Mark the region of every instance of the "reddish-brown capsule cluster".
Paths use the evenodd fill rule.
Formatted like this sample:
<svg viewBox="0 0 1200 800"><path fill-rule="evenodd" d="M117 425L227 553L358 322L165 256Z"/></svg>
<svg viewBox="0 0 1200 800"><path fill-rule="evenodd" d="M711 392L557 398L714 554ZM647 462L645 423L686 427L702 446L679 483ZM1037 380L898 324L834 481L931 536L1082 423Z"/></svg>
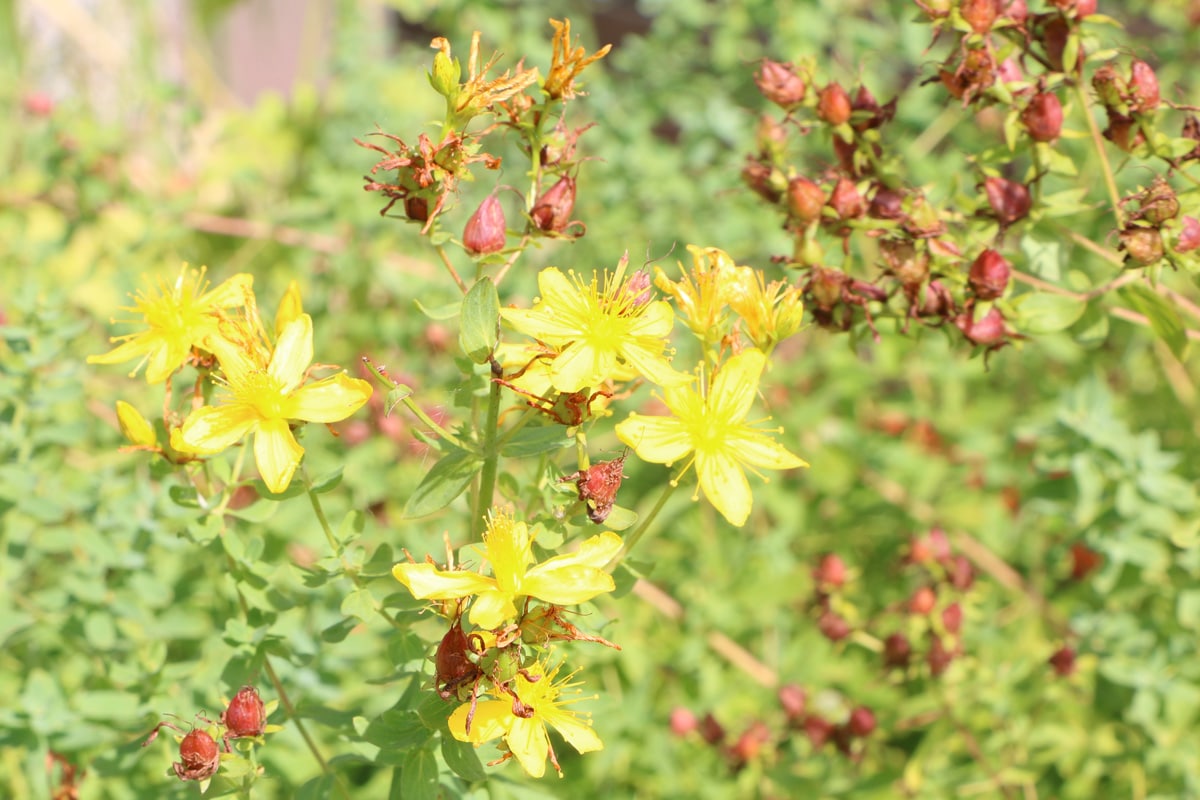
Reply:
<svg viewBox="0 0 1200 800"><path fill-rule="evenodd" d="M174 772L182 781L201 781L212 777L218 770L220 757L216 741L205 731L197 728L186 734L180 743L179 750L180 761L172 764Z"/></svg>
<svg viewBox="0 0 1200 800"><path fill-rule="evenodd" d="M1192 217L1180 217L1181 204L1170 184L1163 177L1156 177L1149 186L1122 201L1122 208L1132 209L1126 218L1125 225L1117 234L1120 250L1125 253L1125 263L1128 269L1154 265L1164 259L1190 252L1200 243L1200 224Z"/></svg>

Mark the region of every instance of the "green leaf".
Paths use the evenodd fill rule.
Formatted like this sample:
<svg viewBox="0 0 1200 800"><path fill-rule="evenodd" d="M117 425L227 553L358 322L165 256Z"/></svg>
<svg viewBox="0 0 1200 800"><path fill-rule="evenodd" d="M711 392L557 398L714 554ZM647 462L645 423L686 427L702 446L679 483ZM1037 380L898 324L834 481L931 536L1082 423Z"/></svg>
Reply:
<svg viewBox="0 0 1200 800"><path fill-rule="evenodd" d="M1075 323L1086 312L1087 304L1079 299L1073 297L1045 292L1025 294L1019 298L1019 319L1017 323L1021 331L1036 335L1050 333L1066 329Z"/></svg>
<svg viewBox="0 0 1200 800"><path fill-rule="evenodd" d="M421 303L420 300L414 299L414 303L419 310L427 317L432 320L441 321L452 319L458 315L461 309L461 303L455 302L450 303L434 308L428 308Z"/></svg>
<svg viewBox="0 0 1200 800"><path fill-rule="evenodd" d="M410 751L406 756L401 767L398 795L393 791L392 796L410 800L437 800L439 795L438 766L435 754L430 747L426 746Z"/></svg>
<svg viewBox="0 0 1200 800"><path fill-rule="evenodd" d="M441 738L441 750L444 760L451 770L468 782L475 782L485 780L487 776L482 764L476 753L476 747L469 743L460 741L451 736L443 734Z"/></svg>
<svg viewBox="0 0 1200 800"><path fill-rule="evenodd" d="M414 711L406 711L388 710L376 719L371 721L362 734L364 740L389 752L401 752L424 745L433 735Z"/></svg>
<svg viewBox="0 0 1200 800"><path fill-rule="evenodd" d="M501 449L501 455L506 458L523 458L568 447L574 444L575 438L566 436L566 429L559 425L546 425L539 427L525 427L504 443Z"/></svg>
<svg viewBox="0 0 1200 800"><path fill-rule="evenodd" d="M1085 348L1095 348L1103 344L1107 339L1109 331L1109 316L1097 301L1088 305L1084 313L1073 327L1072 332L1076 342Z"/></svg>
<svg viewBox="0 0 1200 800"><path fill-rule="evenodd" d="M1029 236L1022 238L1021 249L1025 253L1029 270L1042 279L1053 282L1059 282L1061 275L1061 247L1059 243L1050 241L1040 241Z"/></svg>
<svg viewBox="0 0 1200 800"><path fill-rule="evenodd" d="M1181 626L1190 630L1200 630L1200 590L1188 589L1180 592L1178 596L1176 616Z"/></svg>
<svg viewBox="0 0 1200 800"><path fill-rule="evenodd" d="M314 481L310 490L315 494L327 493L341 484L344 466L338 466L335 470L321 477Z"/></svg>
<svg viewBox="0 0 1200 800"><path fill-rule="evenodd" d="M452 449L436 463L407 500L404 513L406 517L418 517L430 514L447 506L464 491L470 482L482 467L482 461L473 454L461 449Z"/></svg>
<svg viewBox="0 0 1200 800"><path fill-rule="evenodd" d="M364 621L368 621L374 618L376 611L375 601L368 589L357 589L345 597L340 608L341 613L347 616L354 616Z"/></svg>
<svg viewBox="0 0 1200 800"><path fill-rule="evenodd" d="M1132 284L1121 289L1121 293L1134 309L1147 317L1154 332L1164 341L1175 356L1182 360L1188 345L1186 330L1173 304L1146 286L1139 284Z"/></svg>
<svg viewBox="0 0 1200 800"><path fill-rule="evenodd" d="M499 333L500 306L497 290L490 278L485 277L477 281L463 299L459 340L464 354L478 365L488 361L498 342Z"/></svg>

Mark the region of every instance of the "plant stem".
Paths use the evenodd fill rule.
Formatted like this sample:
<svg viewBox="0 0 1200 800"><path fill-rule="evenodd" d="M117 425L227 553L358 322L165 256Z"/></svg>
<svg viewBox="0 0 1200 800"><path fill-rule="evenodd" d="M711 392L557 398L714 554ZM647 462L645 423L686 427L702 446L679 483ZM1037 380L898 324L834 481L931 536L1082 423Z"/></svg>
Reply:
<svg viewBox="0 0 1200 800"><path fill-rule="evenodd" d="M1086 91L1082 84L1077 83L1074 87L1090 131L1091 137L1102 166L1102 172L1112 206L1112 210L1118 229L1124 229L1124 224L1120 201L1120 196L1099 128L1092 114L1091 107Z"/></svg>
<svg viewBox="0 0 1200 800"><path fill-rule="evenodd" d="M655 504L648 514L641 521L637 528L626 538L623 546L606 567L607 571L612 572L621 561L629 554L645 533L661 511L670 497L678 486L679 475L668 481Z"/></svg>
<svg viewBox="0 0 1200 800"><path fill-rule="evenodd" d="M446 269L456 284L463 294L467 293L468 289L464 282L457 272L450 259L444 247L438 244L435 249Z"/></svg>
<svg viewBox="0 0 1200 800"><path fill-rule="evenodd" d="M410 395L401 400L409 411L441 438L462 450L472 451L472 448L464 444L451 433L432 419L416 403Z"/></svg>
<svg viewBox="0 0 1200 800"><path fill-rule="evenodd" d="M312 483L306 472L303 476L303 484L311 506L331 549L333 555L341 558L343 549L337 541L317 495L312 489Z"/></svg>
<svg viewBox="0 0 1200 800"><path fill-rule="evenodd" d="M481 538L486 525L487 513L492 505L496 481L499 457L498 434L498 420L502 385L493 381L490 385L487 414L484 426L484 437L483 448L484 460L480 475L480 482L472 528L477 537Z"/></svg>

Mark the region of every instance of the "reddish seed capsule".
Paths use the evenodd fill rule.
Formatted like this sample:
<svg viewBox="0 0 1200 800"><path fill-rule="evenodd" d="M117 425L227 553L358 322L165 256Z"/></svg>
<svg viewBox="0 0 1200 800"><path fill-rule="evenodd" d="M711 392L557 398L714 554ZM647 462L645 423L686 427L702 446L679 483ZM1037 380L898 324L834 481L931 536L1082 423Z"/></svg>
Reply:
<svg viewBox="0 0 1200 800"><path fill-rule="evenodd" d="M457 694L457 690L475 679L481 673L478 665L469 658L470 649L469 641L462 628L460 622L456 620L444 636L438 647L435 657L435 679L439 694L445 700Z"/></svg>
<svg viewBox="0 0 1200 800"><path fill-rule="evenodd" d="M472 256L497 252L504 248L506 241L506 222L503 209L496 195L491 193L481 204L468 220L464 228L462 240L465 248Z"/></svg>
<svg viewBox="0 0 1200 800"><path fill-rule="evenodd" d="M1042 43L1047 55L1047 60L1054 71L1064 71L1063 57L1070 32L1070 25L1063 17L1055 15L1042 27ZM1082 63L1082 50L1076 64Z"/></svg>
<svg viewBox="0 0 1200 800"><path fill-rule="evenodd" d="M873 712L870 708L863 706L859 706L852 710L846 725L849 732L856 737L865 737L870 735L877 727L877 721Z"/></svg>
<svg viewBox="0 0 1200 800"><path fill-rule="evenodd" d="M793 65L764 59L760 68L754 75L755 83L765 98L785 110L790 110L804 101L807 88L805 82L795 71Z"/></svg>
<svg viewBox="0 0 1200 800"><path fill-rule="evenodd" d="M744 183L753 191L768 202L773 204L779 202L783 196L782 187L783 178L772 167L750 158L741 173Z"/></svg>
<svg viewBox="0 0 1200 800"><path fill-rule="evenodd" d="M819 218L826 201L825 193L818 184L805 177L795 177L788 183L787 198L788 209L791 216L804 226Z"/></svg>
<svg viewBox="0 0 1200 800"><path fill-rule="evenodd" d="M969 311L962 314L954 319L955 324L970 343L981 346L989 347L1005 342L1007 331L1004 318L999 309L993 307L981 319L975 320Z"/></svg>
<svg viewBox="0 0 1200 800"><path fill-rule="evenodd" d="M1082 581L1103 564L1103 556L1081 542L1074 542L1071 547L1071 578L1076 581Z"/></svg>
<svg viewBox="0 0 1200 800"><path fill-rule="evenodd" d="M219 752L215 740L205 731L195 728L184 737L180 743L180 761L172 764L175 773L181 781L201 781L209 778L216 773L219 767Z"/></svg>
<svg viewBox="0 0 1200 800"><path fill-rule="evenodd" d="M910 614L917 615L925 615L931 612L936 604L936 594L932 588L928 586L921 586L913 593L908 602L908 609Z"/></svg>
<svg viewBox="0 0 1200 800"><path fill-rule="evenodd" d="M1001 11L1001 0L963 0L960 8L960 12L963 18L977 34L985 34L990 31Z"/></svg>
<svg viewBox="0 0 1200 800"><path fill-rule="evenodd" d="M1074 673L1076 668L1076 655L1074 649L1069 646L1063 645L1049 658L1048 662L1052 667L1057 675L1061 677L1067 677Z"/></svg>
<svg viewBox="0 0 1200 800"><path fill-rule="evenodd" d="M834 211L839 219L844 220L854 219L863 216L866 211L866 205L854 182L846 178L840 178L832 191L829 201L829 205Z"/></svg>
<svg viewBox="0 0 1200 800"><path fill-rule="evenodd" d="M1145 135L1141 128L1133 118L1119 113L1109 109L1108 114L1109 123L1102 135L1124 152L1130 152L1145 142Z"/></svg>
<svg viewBox="0 0 1200 800"><path fill-rule="evenodd" d="M988 177L983 184L989 205L1002 227L1007 227L1027 216L1032 206L1032 200L1029 190L1025 185L999 177Z"/></svg>
<svg viewBox="0 0 1200 800"><path fill-rule="evenodd" d="M975 578L975 570L969 559L961 553L953 556L947 567L950 584L959 591L967 591L973 585Z"/></svg>
<svg viewBox="0 0 1200 800"><path fill-rule="evenodd" d="M264 704L256 689L252 686L243 686L237 693L221 716L219 721L226 727L229 738L256 737L262 735L266 720Z"/></svg>
<svg viewBox="0 0 1200 800"><path fill-rule="evenodd" d="M823 556L817 567L813 570L813 577L819 588L826 590L839 588L844 585L846 578L846 566L843 560L836 554L830 553Z"/></svg>
<svg viewBox="0 0 1200 800"><path fill-rule="evenodd" d="M586 504L588 517L594 523L599 524L605 521L611 512L615 501L615 497L623 478L623 467L627 453L607 462L599 462L586 469L561 478L560 482L575 480L579 499Z"/></svg>
<svg viewBox="0 0 1200 800"><path fill-rule="evenodd" d="M931 674L935 677L942 675L953 661L954 657L954 653L946 649L940 637L934 636L931 638L930 647L926 655L926 660L930 668Z"/></svg>
<svg viewBox="0 0 1200 800"><path fill-rule="evenodd" d="M694 713L688 709L681 707L677 707L671 711L669 724L672 734L679 736L684 736L699 729L699 722Z"/></svg>
<svg viewBox="0 0 1200 800"><path fill-rule="evenodd" d="M1022 113L1021 118L1024 125L1031 138L1038 142L1051 142L1057 139L1060 135L1063 122L1063 111L1061 103L1056 95L1051 92L1039 92L1033 96L1029 103Z"/></svg>
<svg viewBox="0 0 1200 800"><path fill-rule="evenodd" d="M810 715L804 718L803 726L804 731L814 749L821 749L834 733L834 725L826 719L816 715Z"/></svg>
<svg viewBox="0 0 1200 800"><path fill-rule="evenodd" d="M943 625L946 631L951 634L958 634L961 630L963 619L963 611L960 603L954 602L947 606L942 612L942 619Z"/></svg>
<svg viewBox="0 0 1200 800"><path fill-rule="evenodd" d="M883 655L885 668L907 668L911 657L912 649L911 644L904 634L898 632L890 635L885 639Z"/></svg>
<svg viewBox="0 0 1200 800"><path fill-rule="evenodd" d="M419 221L423 222L428 220L429 209L428 202L424 197L409 196L404 199L404 207L406 215L410 220Z"/></svg>
<svg viewBox="0 0 1200 800"><path fill-rule="evenodd" d="M762 722L755 720L739 737L730 750L730 754L736 767L743 766L756 758L764 745L770 741L771 737L770 729Z"/></svg>
<svg viewBox="0 0 1200 800"><path fill-rule="evenodd" d="M710 712L701 721L699 728L701 737L708 743L715 746L721 743L725 737L725 731L723 727Z"/></svg>
<svg viewBox="0 0 1200 800"><path fill-rule="evenodd" d="M1155 72L1146 62L1136 59L1132 62L1128 88L1130 93L1129 102L1131 109L1136 112L1147 113L1154 111L1160 105L1160 94L1159 85Z"/></svg>
<svg viewBox="0 0 1200 800"><path fill-rule="evenodd" d="M1007 288L1011 274L1011 267L1008 261L997 252L991 249L986 249L974 260L969 273L969 284L978 299L985 300L991 300L1001 297Z"/></svg>
<svg viewBox="0 0 1200 800"><path fill-rule="evenodd" d="M1119 233L1119 248L1126 253L1126 266L1134 268L1152 265L1162 259L1165 251L1160 231L1155 228L1136 225L1129 225Z"/></svg>
<svg viewBox="0 0 1200 800"><path fill-rule="evenodd" d="M1028 16L1028 9L1026 0L1009 0L1004 9L1003 16L1008 19L1019 25L1024 23Z"/></svg>
<svg viewBox="0 0 1200 800"><path fill-rule="evenodd" d="M1185 216L1181 218L1181 229L1176 241L1175 250L1178 253L1185 253L1193 250L1200 246L1200 221L1191 216Z"/></svg>
<svg viewBox="0 0 1200 800"><path fill-rule="evenodd" d="M836 642L844 639L849 636L851 629L849 624L843 617L832 611L826 611L818 618L818 628L823 635L831 641Z"/></svg>
<svg viewBox="0 0 1200 800"><path fill-rule="evenodd" d="M804 689L797 684L786 684L778 690L778 698L781 706L789 722L797 721L805 714L807 697Z"/></svg>
<svg viewBox="0 0 1200 800"><path fill-rule="evenodd" d="M574 178L564 175L548 190L539 197L530 213L531 218L538 229L549 232L562 232L568 226L576 197L576 182Z"/></svg>
<svg viewBox="0 0 1200 800"><path fill-rule="evenodd" d="M818 117L831 125L840 125L849 121L852 111L851 101L846 91L837 82L832 82L821 89L818 95L818 100L816 112Z"/></svg>

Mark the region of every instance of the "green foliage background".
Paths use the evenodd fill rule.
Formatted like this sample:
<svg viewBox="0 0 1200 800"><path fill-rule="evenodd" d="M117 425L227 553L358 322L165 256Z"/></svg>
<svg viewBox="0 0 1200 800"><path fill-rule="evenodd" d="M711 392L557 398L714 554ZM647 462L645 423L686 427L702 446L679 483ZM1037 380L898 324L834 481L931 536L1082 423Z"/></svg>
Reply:
<svg viewBox="0 0 1200 800"><path fill-rule="evenodd" d="M359 797L395 797L423 764L466 756L431 739L412 755L410 719L379 715L409 707L428 680L427 643L439 634L386 572L402 549L439 554L447 518L401 520L400 509L431 461L378 433L350 446L318 428L307 431L307 469L316 477L344 467L341 484L324 496L378 598L412 619L411 632L398 636L367 612L350 585L297 567L320 562L327 548L302 499L248 506L236 535L220 538L167 491L175 480L137 454L120 454L113 404L123 398L151 416L160 398L116 369L86 367L84 357L106 350L107 321L144 276L173 276L181 261L209 265L214 280L249 270L266 308L297 278L316 324L319 359L348 365L367 352L415 387L422 404L455 416L457 370L413 301L432 309L456 297L411 227L382 217L360 180L374 159L351 141L377 125L410 139L441 111L426 82L429 31L465 51L472 29L484 30L484 46L548 62L548 16L569 15L589 50L626 24L611 56L585 74L589 97L573 106L574 124L589 122L577 213L589 235L522 261L526 294L539 265L611 266L627 248L636 262L692 243L717 246L755 267L791 248L777 218L741 188L738 172L764 105L751 80L757 59L813 57L829 78L864 79L881 99L906 91L893 136L917 142L934 123L949 133L906 161L915 179L970 193L975 179L960 155L981 129L936 86L917 86L933 67L928 34L907 2L430 2L397 0L387 5L415 31L397 42L371 3L335 3L325 59L309 65L320 82L240 107L222 87L209 33L193 33L178 79L166 79L156 3L109 2L93 22L130 45L110 52L59 18L57 47L28 35L25 14L71 3L0 1L0 107L10 122L0 132L0 554L0 793L11 798L47 798L56 779L44 764L51 750L86 768L80 798L193 797L196 788L167 777L169 745L138 746L164 713L216 715L241 683L257 680L268 652L314 735ZM1001 796L997 783L1041 797L1199 797L1200 579L1195 357L1178 360L1146 330L1107 317L1097 303L1090 338L1075 327L994 355L990 370L935 330L866 344L810 327L773 369L769 407L813 469L760 487L755 519L739 533L681 491L663 515L671 523L640 547L651 578L683 611L630 594L598 604L622 652L588 651L586 673L605 750L581 759L559 748L567 778L530 784L511 764L474 783L443 775L445 797L895 797L902 779L915 797ZM964 552L991 554L964 600L966 654L942 680L904 683L884 674L866 636L834 646L819 634L808 606L818 554L835 550L853 567L845 612L878 639L908 624L899 609L918 580L901 562L910 536L940 524ZM870 704L881 723L860 765L794 735L735 775L716 749L668 731L672 708L712 713L735 736L757 719L783 729L776 692L740 667L722 642L735 642L782 683L800 682L818 704ZM1183 2L1162 1L1124 20L1123 42L1155 64L1166 96L1192 103L1198 39ZM330 790L294 727L277 711L256 796L319 797ZM1114 270L1084 250L1043 236L1025 256L1103 283ZM1106 558L1087 583L1069 582L1069 545L1081 540ZM661 471L631 462L621 503L639 508ZM1061 680L1045 664L1071 630L1080 672ZM216 31L231 2L196 3L195 31ZM249 618L237 608L226 553L252 588ZM1101 212L1080 216L1080 233L1102 243L1107 235ZM39 117L22 105L37 90L57 99L52 115ZM1128 188L1149 180L1134 168L1121 174ZM464 210L494 187L469 187ZM403 796L435 796L427 781Z"/></svg>

